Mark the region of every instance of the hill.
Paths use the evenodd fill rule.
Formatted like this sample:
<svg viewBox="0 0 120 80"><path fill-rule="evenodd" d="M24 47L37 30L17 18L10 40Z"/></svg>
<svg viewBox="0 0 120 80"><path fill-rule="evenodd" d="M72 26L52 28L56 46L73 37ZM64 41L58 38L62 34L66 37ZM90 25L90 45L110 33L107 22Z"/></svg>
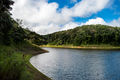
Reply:
<svg viewBox="0 0 120 80"><path fill-rule="evenodd" d="M45 37L50 45L72 45L76 46L87 45L102 45L100 44L104 45L102 44L108 45L119 46L120 44L120 28L118 27L114 27L105 25L101 25L99 24L97 25L85 25L80 27L80 26L73 29L68 30L64 31L56 32L51 34L45 35Z"/></svg>

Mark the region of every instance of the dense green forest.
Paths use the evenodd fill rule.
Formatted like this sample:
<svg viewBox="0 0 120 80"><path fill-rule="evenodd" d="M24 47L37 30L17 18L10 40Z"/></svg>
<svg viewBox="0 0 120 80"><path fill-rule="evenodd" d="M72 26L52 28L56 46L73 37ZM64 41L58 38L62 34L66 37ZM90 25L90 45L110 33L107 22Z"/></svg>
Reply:
<svg viewBox="0 0 120 80"><path fill-rule="evenodd" d="M24 29L26 36L25 40L26 40L31 43L38 45L43 45L47 44L47 40L46 42L47 39L45 37L34 32L29 31L31 30L25 29Z"/></svg>
<svg viewBox="0 0 120 80"><path fill-rule="evenodd" d="M48 80L50 79L35 69L29 62L30 57L35 54L38 53L47 52L32 44L38 44L40 45L44 43L45 45L45 39L41 36L35 33L36 32L31 32L31 31L27 29L23 29L22 26L21 27L18 21L20 20L14 20L11 16L10 10L12 10L11 5L12 5L15 3L11 0L0 0L0 80L44 80L41 78Z"/></svg>
<svg viewBox="0 0 120 80"><path fill-rule="evenodd" d="M118 27L113 27L105 25L101 25L100 24L96 25L85 25L80 27L76 27L76 28L64 31L57 32L52 34L45 35L45 37L47 40L48 44L53 45L71 45L75 46L86 45L96 45L107 44L115 46L119 46L120 44L120 28Z"/></svg>

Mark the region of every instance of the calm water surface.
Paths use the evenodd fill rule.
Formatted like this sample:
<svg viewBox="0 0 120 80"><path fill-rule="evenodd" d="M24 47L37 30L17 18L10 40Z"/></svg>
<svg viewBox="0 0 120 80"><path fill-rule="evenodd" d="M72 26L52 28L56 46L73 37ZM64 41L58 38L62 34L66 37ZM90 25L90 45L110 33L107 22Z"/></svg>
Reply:
<svg viewBox="0 0 120 80"><path fill-rule="evenodd" d="M38 70L42 72L53 80L120 80L120 51L116 51L108 50L110 51L100 50L82 50L68 49L50 48L43 48L49 51L49 53L46 53L35 56L30 59L30 61Z"/></svg>

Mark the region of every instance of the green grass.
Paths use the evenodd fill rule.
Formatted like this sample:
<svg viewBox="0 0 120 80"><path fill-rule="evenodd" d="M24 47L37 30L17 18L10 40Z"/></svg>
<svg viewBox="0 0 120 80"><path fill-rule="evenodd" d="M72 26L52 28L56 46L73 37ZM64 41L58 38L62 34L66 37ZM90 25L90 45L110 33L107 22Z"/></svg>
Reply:
<svg viewBox="0 0 120 80"><path fill-rule="evenodd" d="M32 78L30 77L32 77L29 72L28 72L26 67L25 64L25 63L22 57L23 55L24 54L16 51L15 51L13 47L4 46L0 46L0 79L3 80L32 80ZM28 79L25 78L29 77L28 78Z"/></svg>
<svg viewBox="0 0 120 80"><path fill-rule="evenodd" d="M69 48L82 49L97 49L101 50L102 48L102 50L107 49L109 50L114 49L112 50L116 49L114 50L120 50L120 46L114 46L106 44L102 44L98 45L92 44L94 45L83 45L79 46L67 45L42 45L39 47L47 47L60 48Z"/></svg>
<svg viewBox="0 0 120 80"><path fill-rule="evenodd" d="M24 43L26 44L22 44L11 46L0 45L0 80L50 80L50 78L49 78L40 72L36 69L30 64L29 59L34 55L39 54L45 52L45 50L43 50L40 48L36 46L32 45L28 43Z"/></svg>

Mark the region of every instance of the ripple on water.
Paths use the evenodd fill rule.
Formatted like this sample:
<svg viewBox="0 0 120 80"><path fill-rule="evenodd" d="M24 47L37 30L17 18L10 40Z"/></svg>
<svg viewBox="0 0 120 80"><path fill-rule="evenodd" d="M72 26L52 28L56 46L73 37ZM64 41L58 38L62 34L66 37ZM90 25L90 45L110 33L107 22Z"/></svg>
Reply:
<svg viewBox="0 0 120 80"><path fill-rule="evenodd" d="M30 61L36 68L54 80L120 80L120 51L116 51L94 50L83 50L67 49L49 48L43 48L49 51L49 53L42 54L32 57Z"/></svg>

